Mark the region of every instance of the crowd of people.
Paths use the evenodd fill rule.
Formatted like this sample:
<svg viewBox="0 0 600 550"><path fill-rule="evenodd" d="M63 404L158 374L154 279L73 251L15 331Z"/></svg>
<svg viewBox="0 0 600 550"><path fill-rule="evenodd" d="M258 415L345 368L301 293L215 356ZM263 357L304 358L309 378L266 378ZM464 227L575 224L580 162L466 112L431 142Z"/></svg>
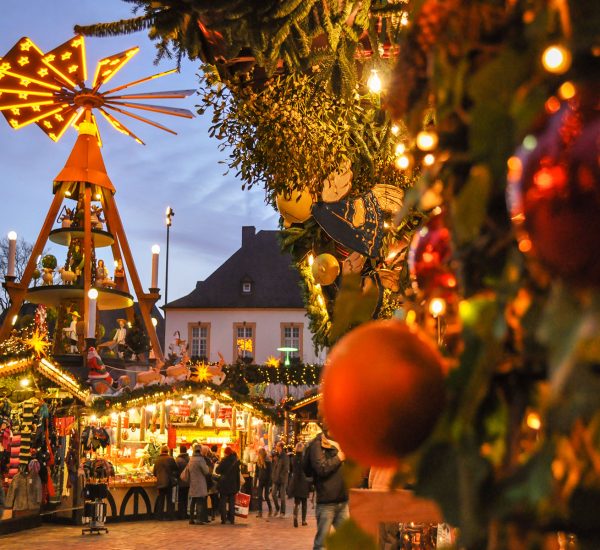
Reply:
<svg viewBox="0 0 600 550"><path fill-rule="evenodd" d="M225 447L223 459L219 460L216 445L211 448L206 445L195 444L192 448L192 453L190 457L186 446L181 446L179 454L175 457L171 456L166 445L161 447L159 456L154 461L153 472L157 480L158 497L155 510L157 519L161 520L188 519L190 524L207 524L219 517L222 524L235 522L235 497L244 481L240 471L240 463L236 453L229 447ZM175 511L175 500L178 504Z"/></svg>
<svg viewBox="0 0 600 550"><path fill-rule="evenodd" d="M294 527L307 526L308 499L313 491L316 498L316 510L317 530L314 541L313 550L323 550L326 537L332 527L337 528L348 516L348 495L340 467L346 458L335 441L329 437L326 429L306 445L300 441L293 449L287 449L282 440L277 443L272 454L262 447L258 450L254 473L254 481L258 503L257 518L263 518L263 505L266 504L267 517L286 517L286 500L293 499L294 505L292 515ZM207 524L219 518L222 524L235 524L235 497L245 483L240 466L240 460L232 447L225 447L220 461L217 452L219 447L195 444L190 457L186 446L181 446L179 455L172 457L167 446L163 446L154 462L154 474L157 479L158 497L156 507L156 518L162 520L189 519L190 524Z"/></svg>

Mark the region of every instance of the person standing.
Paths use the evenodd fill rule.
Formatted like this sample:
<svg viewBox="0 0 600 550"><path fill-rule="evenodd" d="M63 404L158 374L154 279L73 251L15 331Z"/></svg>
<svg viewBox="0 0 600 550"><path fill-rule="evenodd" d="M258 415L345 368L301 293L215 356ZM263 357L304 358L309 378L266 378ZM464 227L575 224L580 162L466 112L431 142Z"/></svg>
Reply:
<svg viewBox="0 0 600 550"><path fill-rule="evenodd" d="M177 484L177 480L179 475L179 470L175 459L169 455L169 448L164 444L161 448L160 454L156 459L154 464L153 473L157 480L158 495L155 512L157 519L164 520L174 520L174 503L172 495L173 489ZM166 499L166 515L164 510L165 504Z"/></svg>
<svg viewBox="0 0 600 550"><path fill-rule="evenodd" d="M263 499L266 501L268 509L268 516L271 517L272 513L272 507L269 495L272 483L272 463L265 449L262 446L258 451L256 466L256 476L258 484L258 512L257 517L262 518L262 507Z"/></svg>
<svg viewBox="0 0 600 550"><path fill-rule="evenodd" d="M303 469L302 462L304 447L303 442L298 442L295 448L295 453L292 459L291 467L292 471L292 476L289 488L289 496L294 499L293 521L294 527L298 527L298 514L299 506L301 506L301 511L302 525L306 527L307 507L307 500L310 489L310 481L306 476Z"/></svg>
<svg viewBox="0 0 600 550"><path fill-rule="evenodd" d="M290 465L290 461L283 442L279 441L276 445L276 453L277 457L273 469L273 497L275 508L275 515L276 517L279 513L281 517L285 517L286 507L286 491L289 477Z"/></svg>
<svg viewBox="0 0 600 550"><path fill-rule="evenodd" d="M190 461L190 457L188 453L185 445L181 445L179 454L175 459L179 470L178 487L178 499L177 514L179 519L184 519L188 516L187 512L188 508L189 479L185 479L181 475Z"/></svg>
<svg viewBox="0 0 600 550"><path fill-rule="evenodd" d="M215 469L216 473L220 476L217 484L219 492L220 505L221 523L224 524L228 521L233 525L235 520L235 495L240 489L240 474L239 461L236 453L230 447L226 447L224 451L224 458Z"/></svg>
<svg viewBox="0 0 600 550"><path fill-rule="evenodd" d="M307 458L315 485L317 504L316 508L317 530L314 541L313 550L323 550L326 537L332 526L337 529L349 516L348 501L348 494L342 474L342 465L345 460L345 456L337 443L328 436L326 427L322 426L324 431L316 436L309 444L305 452L309 453ZM310 473L304 467L305 474Z"/></svg>
<svg viewBox="0 0 600 550"><path fill-rule="evenodd" d="M208 492L206 476L209 472L209 468L202 454L202 449L201 445L195 445L192 456L187 467L189 474L189 494L191 498L190 513L190 524L205 524L209 523L207 519L207 498Z"/></svg>
<svg viewBox="0 0 600 550"><path fill-rule="evenodd" d="M210 505L211 503L209 518L213 522L215 519L218 512L220 515L219 499L219 495L216 482L212 476L218 462L218 449L217 445L212 445L208 450L204 457L209 469L209 473L207 477L208 490L208 494L210 498Z"/></svg>

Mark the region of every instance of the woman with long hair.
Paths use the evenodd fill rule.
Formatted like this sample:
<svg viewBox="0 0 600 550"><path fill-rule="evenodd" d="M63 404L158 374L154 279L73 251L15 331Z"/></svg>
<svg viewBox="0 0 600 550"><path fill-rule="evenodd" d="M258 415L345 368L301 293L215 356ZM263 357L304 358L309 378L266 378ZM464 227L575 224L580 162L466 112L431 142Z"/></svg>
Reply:
<svg viewBox="0 0 600 550"><path fill-rule="evenodd" d="M307 518L307 500L311 483L305 474L302 465L302 460L304 449L304 443L298 442L295 448L295 453L292 459L292 476L288 491L289 496L294 498L294 502L293 521L294 527L298 527L298 517L299 507L301 507L301 517L303 526L307 525L306 516Z"/></svg>
<svg viewBox="0 0 600 550"><path fill-rule="evenodd" d="M263 498L266 502L268 507L268 516L272 516L272 505L269 497L272 481L272 462L265 449L262 447L258 450L258 454L256 468L256 475L258 482L258 512L257 517L262 517L262 508Z"/></svg>

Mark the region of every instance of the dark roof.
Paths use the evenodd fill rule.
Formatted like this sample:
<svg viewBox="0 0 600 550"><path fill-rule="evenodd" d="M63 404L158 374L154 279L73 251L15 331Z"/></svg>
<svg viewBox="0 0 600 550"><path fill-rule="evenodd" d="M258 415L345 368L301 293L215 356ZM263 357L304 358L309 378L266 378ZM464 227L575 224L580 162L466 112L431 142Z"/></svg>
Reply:
<svg viewBox="0 0 600 550"><path fill-rule="evenodd" d="M194 290L190 294L166 304L165 308L202 308L206 309L221 308L304 308L299 283L299 276L293 265L290 255L281 253L278 240L278 231L261 230L256 234L253 226L242 227L242 246L204 281L198 281ZM242 293L242 282L251 282L251 293Z"/></svg>

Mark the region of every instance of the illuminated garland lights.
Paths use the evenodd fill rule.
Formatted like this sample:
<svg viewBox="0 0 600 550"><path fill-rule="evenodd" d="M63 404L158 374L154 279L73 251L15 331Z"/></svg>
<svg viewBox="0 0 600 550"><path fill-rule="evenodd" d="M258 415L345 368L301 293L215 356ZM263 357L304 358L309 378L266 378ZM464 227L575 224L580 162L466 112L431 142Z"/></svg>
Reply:
<svg viewBox="0 0 600 550"><path fill-rule="evenodd" d="M302 364L287 366L272 367L264 365L249 365L237 363L223 367L226 377L224 382L218 386L209 382L196 382L188 380L168 386L155 386L140 388L116 397L112 397L103 395L93 396L94 400L91 407L97 414L112 409L118 410L153 403L159 400L176 398L187 393L203 392L216 398L229 400L258 411L263 416L274 419L280 418L282 406L289 406L287 402L282 405L276 405L272 400L250 395L250 385L263 384L284 384L292 386L304 385L313 386L319 383L322 365Z"/></svg>

